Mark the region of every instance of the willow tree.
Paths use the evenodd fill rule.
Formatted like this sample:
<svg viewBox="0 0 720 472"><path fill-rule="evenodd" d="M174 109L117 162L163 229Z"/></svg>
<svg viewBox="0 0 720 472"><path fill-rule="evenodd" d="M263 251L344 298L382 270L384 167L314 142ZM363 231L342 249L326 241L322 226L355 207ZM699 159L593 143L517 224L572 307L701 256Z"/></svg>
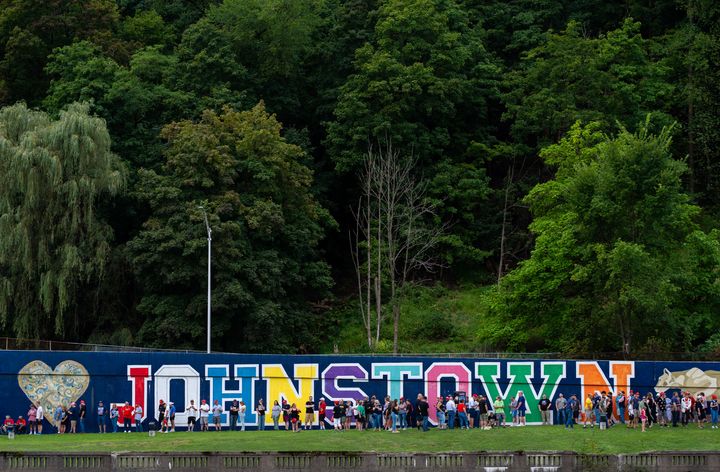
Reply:
<svg viewBox="0 0 720 472"><path fill-rule="evenodd" d="M110 249L111 229L97 213L98 207L120 191L124 181L118 158L110 152L110 139L104 120L89 115L87 105L73 104L54 121L45 113L28 109L24 104L0 109L0 323L19 337L62 337L79 332L79 327L94 315L97 283L102 277Z"/></svg>

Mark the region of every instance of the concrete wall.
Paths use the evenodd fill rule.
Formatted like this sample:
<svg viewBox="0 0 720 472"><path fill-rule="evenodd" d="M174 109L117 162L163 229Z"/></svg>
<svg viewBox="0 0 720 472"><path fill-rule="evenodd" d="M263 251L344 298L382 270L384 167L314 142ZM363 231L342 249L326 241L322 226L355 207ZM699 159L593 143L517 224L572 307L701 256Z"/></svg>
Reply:
<svg viewBox="0 0 720 472"><path fill-rule="evenodd" d="M522 471L541 472L598 471L657 472L720 471L720 452L676 452L618 455L583 455L572 453L533 453L511 452L427 454L335 453L167 453L90 453L86 454L48 453L7 453L0 453L0 470L56 471L91 470L99 472L132 470L145 471L167 470L177 472L204 471L251 471L260 472L293 471L330 472L349 470L373 472L448 471L518 472Z"/></svg>

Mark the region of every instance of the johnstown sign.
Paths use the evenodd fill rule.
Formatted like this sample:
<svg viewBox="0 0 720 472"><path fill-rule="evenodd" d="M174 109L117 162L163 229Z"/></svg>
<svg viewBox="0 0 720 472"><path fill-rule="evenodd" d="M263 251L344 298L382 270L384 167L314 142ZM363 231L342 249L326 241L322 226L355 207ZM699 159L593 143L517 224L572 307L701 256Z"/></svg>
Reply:
<svg viewBox="0 0 720 472"><path fill-rule="evenodd" d="M521 391L528 400L527 420L529 424L541 422L537 402L544 395L554 401L561 393L566 397L574 394L582 399L594 391L656 393L682 390L709 395L719 393L720 363L680 362L446 359L343 356L308 356L156 353L101 353L0 351L0 404L3 408L2 414L25 415L31 402L44 405L47 420L52 423L52 411L58 406L84 400L88 405L88 428L93 430L95 406L101 400L106 405L128 402L143 407L144 419L157 417L156 407L161 400L174 402L177 409L176 425L186 425L185 406L193 399L196 405L205 399L210 405L217 399L224 407L222 424L229 425L228 408L234 399L242 400L247 404L246 425L256 425L258 420L254 407L261 398L267 406L284 399L303 408L308 398L334 400L359 400L369 396L415 399L420 392L432 399L458 391L506 399L506 404Z"/></svg>

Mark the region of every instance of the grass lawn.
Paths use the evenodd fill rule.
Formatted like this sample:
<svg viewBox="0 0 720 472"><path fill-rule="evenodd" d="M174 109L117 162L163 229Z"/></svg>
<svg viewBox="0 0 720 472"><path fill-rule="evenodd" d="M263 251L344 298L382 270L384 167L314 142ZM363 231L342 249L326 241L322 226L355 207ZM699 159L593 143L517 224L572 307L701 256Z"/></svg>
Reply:
<svg viewBox="0 0 720 472"><path fill-rule="evenodd" d="M590 454L680 450L709 451L720 450L720 430L689 428L654 428L645 433L617 427L605 431L577 428L570 431L558 426L536 426L486 431L477 430L431 431L427 433L411 430L393 434L386 432L365 432L303 431L299 433L280 431L215 432L193 433L181 432L157 435L153 439L145 433L131 433L68 435L18 436L13 440L0 436L0 451L35 452L103 452L210 452L214 451L237 452L277 451L286 452L330 452L335 451L368 452L529 451L573 451Z"/></svg>

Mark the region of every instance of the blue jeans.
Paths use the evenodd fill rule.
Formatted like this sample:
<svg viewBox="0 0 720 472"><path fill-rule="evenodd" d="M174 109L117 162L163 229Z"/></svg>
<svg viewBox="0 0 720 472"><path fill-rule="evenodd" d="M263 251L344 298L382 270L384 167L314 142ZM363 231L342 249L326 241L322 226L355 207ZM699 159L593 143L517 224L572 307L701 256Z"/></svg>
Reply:
<svg viewBox="0 0 720 472"><path fill-rule="evenodd" d="M265 415L259 415L259 425L258 429L262 431L266 430L265 429Z"/></svg>
<svg viewBox="0 0 720 472"><path fill-rule="evenodd" d="M143 429L141 420L137 420L137 419L135 420L136 430L138 432L143 432Z"/></svg>
<svg viewBox="0 0 720 472"><path fill-rule="evenodd" d="M467 415L465 412L461 412L457 415L459 415L459 424L461 429L464 428L468 428L469 426Z"/></svg>
<svg viewBox="0 0 720 472"><path fill-rule="evenodd" d="M427 432L428 431L430 426L429 417L427 416L422 416L422 427L423 431Z"/></svg>
<svg viewBox="0 0 720 472"><path fill-rule="evenodd" d="M470 410L470 415L473 420L474 425L473 423L474 428L479 428L480 418L480 414L479 410L475 409L471 409L473 410Z"/></svg>
<svg viewBox="0 0 720 472"><path fill-rule="evenodd" d="M392 430L393 432L397 431L397 426L399 414L393 412L391 413L392 425Z"/></svg>
<svg viewBox="0 0 720 472"><path fill-rule="evenodd" d="M450 429L454 429L455 411L453 410L446 412L448 425Z"/></svg>
<svg viewBox="0 0 720 472"><path fill-rule="evenodd" d="M618 415L621 423L624 424L625 424L625 407L621 406L618 406L617 409Z"/></svg>
<svg viewBox="0 0 720 472"><path fill-rule="evenodd" d="M711 417L711 421L712 425L717 425L718 421L719 411L714 409L710 409Z"/></svg>
<svg viewBox="0 0 720 472"><path fill-rule="evenodd" d="M566 426L566 411L563 409L557 411L557 424L561 425L565 424Z"/></svg>
<svg viewBox="0 0 720 472"><path fill-rule="evenodd" d="M84 418L79 418L79 432L81 433L85 433L85 431Z"/></svg>
<svg viewBox="0 0 720 472"><path fill-rule="evenodd" d="M373 413L372 417L373 421L373 428L375 428L379 429L382 427L381 418L381 414L377 413Z"/></svg>
<svg viewBox="0 0 720 472"><path fill-rule="evenodd" d="M593 410L596 420L597 425L599 426L601 422L601 417L600 410L598 409L593 409Z"/></svg>
<svg viewBox="0 0 720 472"><path fill-rule="evenodd" d="M572 411L561 411L561 413L564 413L565 419L565 426L570 428L574 428L574 424L573 415Z"/></svg>
<svg viewBox="0 0 720 472"><path fill-rule="evenodd" d="M399 427L402 428L407 428L408 424L407 423L407 412L400 412L399 415Z"/></svg>
<svg viewBox="0 0 720 472"><path fill-rule="evenodd" d="M437 422L438 426L444 425L446 420L445 413L446 412L438 411L437 411Z"/></svg>
<svg viewBox="0 0 720 472"><path fill-rule="evenodd" d="M236 431L237 427L238 417L238 415L232 415L231 413L230 418L230 430L232 431Z"/></svg>
<svg viewBox="0 0 720 472"><path fill-rule="evenodd" d="M496 412L495 414L496 416L497 426L503 426L505 419L505 414L501 412L501 413Z"/></svg>
<svg viewBox="0 0 720 472"><path fill-rule="evenodd" d="M117 418L111 418L110 420L112 424L113 432L116 433L118 429L118 423Z"/></svg>

